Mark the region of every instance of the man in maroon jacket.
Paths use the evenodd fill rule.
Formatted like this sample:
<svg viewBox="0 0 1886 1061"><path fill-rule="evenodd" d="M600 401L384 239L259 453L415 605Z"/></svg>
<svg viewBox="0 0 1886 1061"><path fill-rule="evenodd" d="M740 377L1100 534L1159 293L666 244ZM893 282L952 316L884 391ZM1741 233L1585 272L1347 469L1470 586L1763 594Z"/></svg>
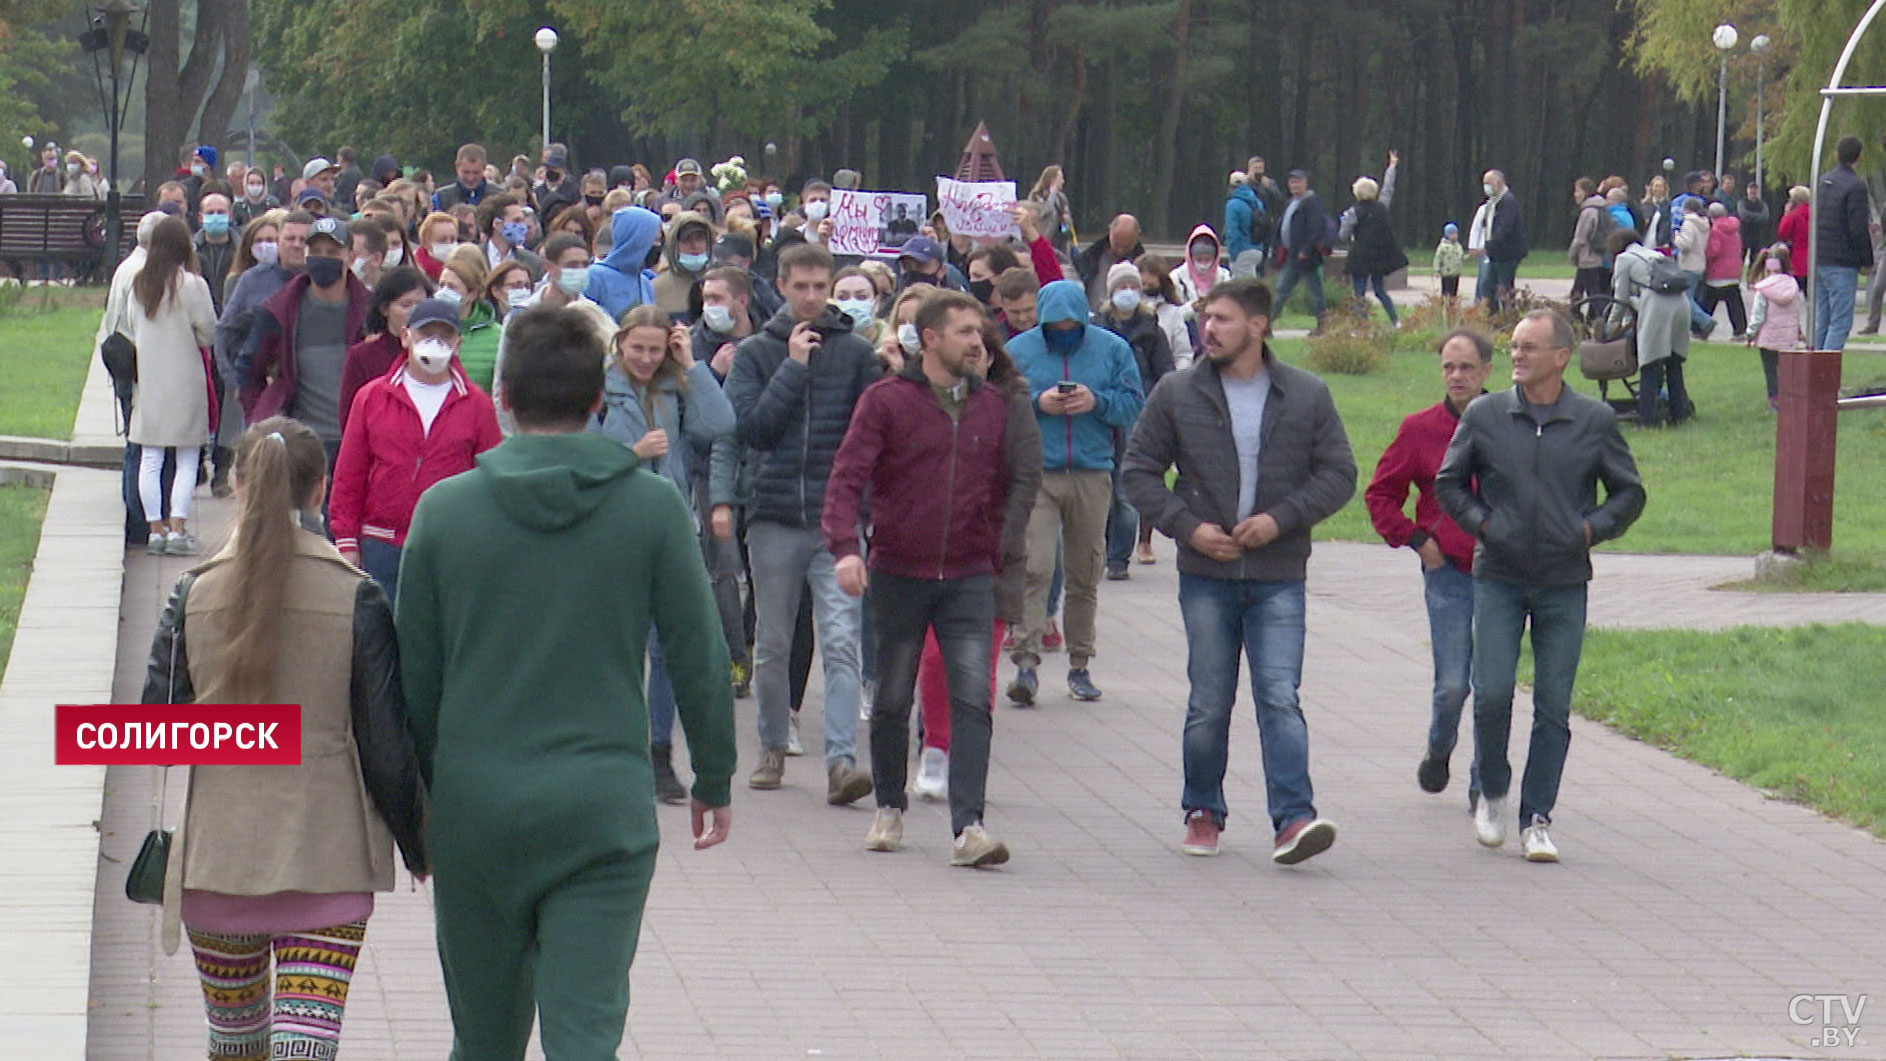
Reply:
<svg viewBox="0 0 1886 1061"><path fill-rule="evenodd" d="M995 580L1006 566L1023 564L1025 557L1004 554L1004 528L1026 526L1041 472L1040 442L1031 412L974 373L982 348L982 306L964 292L938 291L922 300L914 322L921 337L921 357L908 359L903 373L876 382L864 391L834 461L822 515L822 532L843 591L860 597L870 582L878 649L878 684L871 717L872 776L879 808L865 844L870 851L893 851L901 847L911 707L926 630L933 626L946 663L952 711L949 793L954 840L951 865L971 867L998 865L1010 857L1007 847L989 836L981 823L991 729L990 702ZM868 487L873 501L869 575L859 541L860 505Z"/></svg>
<svg viewBox="0 0 1886 1061"><path fill-rule="evenodd" d="M1422 790L1435 794L1446 789L1463 706L1471 690L1473 601L1472 565L1475 540L1442 511L1434 489L1436 476L1464 409L1483 392L1491 371L1492 343L1483 333L1460 328L1443 338L1439 348L1446 400L1407 417L1379 462L1364 495L1374 528L1391 547L1410 547L1419 554L1423 571L1435 672L1428 749L1416 773ZM1418 489L1414 521L1406 517L1405 509L1410 485ZM1470 776L1469 808L1478 804L1478 776Z"/></svg>

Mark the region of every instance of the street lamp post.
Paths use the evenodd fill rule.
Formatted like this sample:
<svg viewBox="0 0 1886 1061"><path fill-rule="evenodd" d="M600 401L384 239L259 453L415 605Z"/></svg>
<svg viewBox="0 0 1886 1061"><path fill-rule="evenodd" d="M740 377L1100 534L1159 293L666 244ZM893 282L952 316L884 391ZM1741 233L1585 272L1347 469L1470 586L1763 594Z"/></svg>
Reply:
<svg viewBox="0 0 1886 1061"><path fill-rule="evenodd" d="M148 38L143 31L130 29L131 16L145 10L140 0L106 0L92 9L91 28L80 38L83 49L94 57L94 71L107 121L109 138L109 173L102 263L106 277L116 268L122 237L121 197L118 174L120 134L132 84L135 80L136 58L148 50ZM126 51L134 56L128 77L122 67ZM107 56L108 71L99 69L98 57L101 52ZM110 84L110 99L104 98L106 77Z"/></svg>
<svg viewBox="0 0 1886 1061"><path fill-rule="evenodd" d="M1771 38L1764 34L1759 34L1750 41L1750 49L1758 60L1755 156L1755 178L1758 189L1762 186L1763 172L1763 149L1765 112L1764 97L1766 56L1772 46Z"/></svg>
<svg viewBox="0 0 1886 1061"><path fill-rule="evenodd" d="M534 42L543 55L542 80L542 146L547 147L550 142L550 56L559 43L559 34L551 27L542 27L534 34Z"/></svg>
<svg viewBox="0 0 1886 1061"><path fill-rule="evenodd" d="M1717 26L1712 35L1712 42L1721 53L1717 125L1715 171L1718 181L1720 181L1725 157L1726 116L1726 97L1728 78L1728 64L1730 53L1738 41L1738 33L1732 25L1726 23Z"/></svg>

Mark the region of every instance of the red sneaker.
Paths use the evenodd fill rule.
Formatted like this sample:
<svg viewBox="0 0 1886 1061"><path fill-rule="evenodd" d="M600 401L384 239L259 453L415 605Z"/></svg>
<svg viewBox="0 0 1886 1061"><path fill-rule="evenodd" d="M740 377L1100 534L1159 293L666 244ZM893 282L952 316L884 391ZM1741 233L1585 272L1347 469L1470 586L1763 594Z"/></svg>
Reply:
<svg viewBox="0 0 1886 1061"><path fill-rule="evenodd" d="M1056 620L1050 618L1047 622L1045 631L1042 638L1042 647L1044 651L1053 652L1062 650L1064 646L1064 639Z"/></svg>
<svg viewBox="0 0 1886 1061"><path fill-rule="evenodd" d="M1277 834L1272 857L1277 864L1291 865L1301 862L1328 849L1335 841L1336 831L1335 823L1319 818L1305 818L1292 823Z"/></svg>
<svg viewBox="0 0 1886 1061"><path fill-rule="evenodd" d="M1181 846L1182 851L1189 855L1209 857L1219 854L1219 838L1222 830L1206 810L1194 810L1186 817L1186 834Z"/></svg>
<svg viewBox="0 0 1886 1061"><path fill-rule="evenodd" d="M1019 644L1018 628L1015 626L1010 626L1005 636L1002 648L1004 652L1013 652Z"/></svg>

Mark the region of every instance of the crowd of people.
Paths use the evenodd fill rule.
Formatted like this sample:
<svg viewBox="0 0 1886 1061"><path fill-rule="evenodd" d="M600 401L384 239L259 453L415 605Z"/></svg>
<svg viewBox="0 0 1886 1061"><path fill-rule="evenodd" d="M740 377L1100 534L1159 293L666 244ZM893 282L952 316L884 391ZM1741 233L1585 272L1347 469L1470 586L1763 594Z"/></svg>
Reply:
<svg viewBox="0 0 1886 1061"><path fill-rule="evenodd" d="M444 185L380 156L362 173L351 149L311 160L285 189L238 167L224 184L201 147L138 227L138 248L116 274L98 340L132 345L127 529L154 554L197 555L189 508L206 450L211 490L240 499L234 535L180 580L159 624L146 700L303 704L304 732L354 751L267 774L198 767L167 878L167 945L187 934L204 980L213 1056L331 1056L376 892L391 888L395 854L433 884L441 958L461 1057L520 1058L536 1013L548 1055L611 1056L623 1029L628 977L657 845L655 803L689 804L696 849L729 835L736 698L754 697L759 754L746 786L780 791L796 756L818 757L828 804L876 803L864 848L900 851L910 796L949 804L952 866L994 867L1013 857L984 814L996 702L1040 706L1045 658L1063 651L1068 698L1098 702L1100 583L1154 562L1153 529L1175 541L1190 688L1182 738L1181 851L1216 855L1230 814L1223 782L1241 665L1252 668L1273 862L1292 866L1330 848L1337 826L1316 811L1300 701L1310 532L1353 498L1359 474L1338 409L1322 380L1277 358L1268 342L1277 306L1299 279L1319 298L1324 239L1349 238L1358 297L1406 264L1388 222L1399 156L1334 219L1295 170L1284 201L1258 158L1234 180L1223 234L1199 224L1176 263L1146 252L1130 213L1083 246L1056 166L1013 209L1014 237L966 239L936 213L888 259L832 254L832 189L862 187L855 170L804 181L789 201L777 180L684 157L658 181L642 165L576 173L559 144L500 173L479 144L464 144ZM1591 545L1625 533L1645 496L1610 407L1562 385L1575 343L1566 317L1529 314L1514 335L1514 388L1485 395L1494 349L1487 335L1456 331L1439 346L1446 401L1409 417L1366 492L1384 541L1420 554L1435 645L1435 689L1419 787L1443 791L1465 698L1473 695L1476 747L1469 798L1480 843L1504 843L1511 772L1505 755L1520 637L1530 624L1540 673L1529 758L1516 809L1528 860L1557 860L1548 829L1564 760ZM1516 200L1493 171L1480 230L1493 284L1509 283ZM798 722L815 652L824 670L818 738ZM311 975L269 993L270 952ZM1785 319L1784 301L1770 297L1762 328Z"/></svg>

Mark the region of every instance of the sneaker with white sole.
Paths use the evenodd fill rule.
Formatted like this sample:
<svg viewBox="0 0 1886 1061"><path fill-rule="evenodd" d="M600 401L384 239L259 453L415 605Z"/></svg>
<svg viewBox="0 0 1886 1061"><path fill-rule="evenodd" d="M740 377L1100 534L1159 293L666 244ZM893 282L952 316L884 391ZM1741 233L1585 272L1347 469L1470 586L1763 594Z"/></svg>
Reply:
<svg viewBox="0 0 1886 1061"><path fill-rule="evenodd" d="M167 535L165 551L167 555L180 556L193 556L198 554L200 548L194 535L187 532L174 532Z"/></svg>
<svg viewBox="0 0 1886 1061"><path fill-rule="evenodd" d="M1272 861L1282 865L1295 865L1329 849L1333 845L1337 832L1335 824L1323 818L1305 818L1292 823L1279 832L1275 838Z"/></svg>
<svg viewBox="0 0 1886 1061"><path fill-rule="evenodd" d="M1522 844L1526 860L1531 862L1554 863L1559 861L1558 851L1548 835L1548 821L1543 816L1534 815L1531 824L1522 832Z"/></svg>
<svg viewBox="0 0 1886 1061"><path fill-rule="evenodd" d="M901 849L903 838L902 811L893 807L881 807L877 811L865 841L865 850L877 852L893 852Z"/></svg>
<svg viewBox="0 0 1886 1061"><path fill-rule="evenodd" d="M999 865L1008 861L1010 854L1006 845L989 836L980 822L967 826L956 838L952 846L951 865L958 867L980 868Z"/></svg>
<svg viewBox="0 0 1886 1061"><path fill-rule="evenodd" d="M1216 856L1219 852L1219 840L1222 829L1214 820L1209 812L1200 809L1191 811L1186 818L1186 833L1181 845L1182 852L1188 855L1204 857Z"/></svg>
<svg viewBox="0 0 1886 1061"><path fill-rule="evenodd" d="M787 744L785 750L785 755L797 757L805 755L805 749L801 741L798 715L795 713L789 716L789 732Z"/></svg>
<svg viewBox="0 0 1886 1061"><path fill-rule="evenodd" d="M1504 844L1506 837L1505 797L1492 797L1483 795L1474 811L1473 821L1476 837L1481 845L1496 849Z"/></svg>
<svg viewBox="0 0 1886 1061"><path fill-rule="evenodd" d="M924 801L940 801L947 798L948 788L948 754L939 748L926 747L922 750L918 770L911 786L912 794Z"/></svg>

